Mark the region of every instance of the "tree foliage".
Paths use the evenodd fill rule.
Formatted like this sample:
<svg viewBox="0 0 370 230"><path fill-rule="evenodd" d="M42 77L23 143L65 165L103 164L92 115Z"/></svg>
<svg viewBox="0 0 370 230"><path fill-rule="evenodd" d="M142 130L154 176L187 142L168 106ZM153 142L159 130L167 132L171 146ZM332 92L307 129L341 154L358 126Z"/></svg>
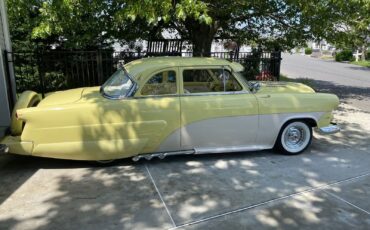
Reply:
<svg viewBox="0 0 370 230"><path fill-rule="evenodd" d="M15 0L7 0L7 10L9 21L9 25L13 48L14 50L28 49L33 50L35 47L35 42L40 39L32 39L32 29L38 26L39 18L39 13L38 11L40 7L40 2L36 0L23 1Z"/></svg>
<svg viewBox="0 0 370 230"><path fill-rule="evenodd" d="M231 1L225 0L83 0L8 0L10 23L18 26L12 28L12 37L17 39L23 33L28 40L43 40L52 41L59 46L65 48L97 48L108 47L115 41L123 42L139 38L143 39L158 38L164 29L176 31L181 38L190 40L193 44L193 48L196 55L209 54L213 38L230 38L240 43L259 44L269 48L290 48L304 44L306 40L325 39L345 44L361 45L369 32L369 0L313 0L309 1L293 0L261 0L257 1L237 0ZM17 21L24 13L28 16Z"/></svg>
<svg viewBox="0 0 370 230"><path fill-rule="evenodd" d="M339 48L346 49L346 48L363 50L363 58L365 58L365 54L370 38L370 0L348 0L344 1L340 0L332 0L322 1L316 0L314 1L308 1L302 4L302 13L312 17L306 17L306 21L304 22L310 30L314 38L318 40L325 39Z"/></svg>

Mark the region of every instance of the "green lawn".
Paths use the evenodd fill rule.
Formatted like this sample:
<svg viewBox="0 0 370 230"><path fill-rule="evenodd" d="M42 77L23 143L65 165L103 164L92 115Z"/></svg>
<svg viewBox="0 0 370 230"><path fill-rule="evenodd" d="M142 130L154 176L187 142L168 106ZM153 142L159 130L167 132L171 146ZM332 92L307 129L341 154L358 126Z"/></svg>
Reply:
<svg viewBox="0 0 370 230"><path fill-rule="evenodd" d="M322 58L320 59L327 60L334 60L334 57L333 56L325 55L320 57Z"/></svg>
<svg viewBox="0 0 370 230"><path fill-rule="evenodd" d="M361 66L370 68L370 60L364 60L366 61L361 61L355 62L357 61L349 62L352 64Z"/></svg>

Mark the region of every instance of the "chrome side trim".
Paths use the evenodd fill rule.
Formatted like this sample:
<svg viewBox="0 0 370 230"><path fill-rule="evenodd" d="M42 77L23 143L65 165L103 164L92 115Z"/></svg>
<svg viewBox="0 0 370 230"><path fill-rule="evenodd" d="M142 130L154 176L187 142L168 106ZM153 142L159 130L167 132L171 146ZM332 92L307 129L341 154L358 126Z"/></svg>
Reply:
<svg viewBox="0 0 370 230"><path fill-rule="evenodd" d="M324 134L334 134L338 132L340 132L340 127L336 125L328 125L330 126L322 127L318 129L319 133Z"/></svg>
<svg viewBox="0 0 370 230"><path fill-rule="evenodd" d="M255 151L267 149L271 148L268 146L262 146L252 145L250 146L236 146L226 147L222 147L206 148L208 147L202 148L195 148L195 155L215 153L227 153L240 152Z"/></svg>
<svg viewBox="0 0 370 230"><path fill-rule="evenodd" d="M4 144L0 144L0 154L4 153L8 153L9 151L9 147L8 146Z"/></svg>
<svg viewBox="0 0 370 230"><path fill-rule="evenodd" d="M200 148L196 148L192 150L175 151L171 152L163 152L151 153L143 154L132 157L132 160L136 162L142 159L150 160L156 157L160 158L158 159L163 159L168 156L183 155L195 155L208 154L227 153L240 152L255 151L267 149L271 149L270 148L269 146L260 146L254 145L252 146L246 146L224 147L220 147Z"/></svg>

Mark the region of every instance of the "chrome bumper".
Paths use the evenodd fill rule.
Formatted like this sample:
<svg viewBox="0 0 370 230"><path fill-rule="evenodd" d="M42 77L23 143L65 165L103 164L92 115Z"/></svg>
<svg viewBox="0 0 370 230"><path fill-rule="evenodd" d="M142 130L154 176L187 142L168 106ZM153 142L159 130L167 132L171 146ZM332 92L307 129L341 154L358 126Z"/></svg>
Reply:
<svg viewBox="0 0 370 230"><path fill-rule="evenodd" d="M8 146L4 144L0 144L0 154L4 153L8 153L9 151L9 147Z"/></svg>
<svg viewBox="0 0 370 230"><path fill-rule="evenodd" d="M319 128L319 132L322 134L332 134L336 133L340 131L340 127L335 124L334 124L324 127Z"/></svg>

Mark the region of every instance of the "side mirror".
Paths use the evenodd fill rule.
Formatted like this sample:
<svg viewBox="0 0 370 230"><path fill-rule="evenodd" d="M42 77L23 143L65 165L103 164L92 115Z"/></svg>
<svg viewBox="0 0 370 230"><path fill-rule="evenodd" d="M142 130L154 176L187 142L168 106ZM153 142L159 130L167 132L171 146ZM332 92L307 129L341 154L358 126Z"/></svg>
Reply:
<svg viewBox="0 0 370 230"><path fill-rule="evenodd" d="M252 82L250 88L251 92L254 93L255 93L259 90L261 86L259 82Z"/></svg>

